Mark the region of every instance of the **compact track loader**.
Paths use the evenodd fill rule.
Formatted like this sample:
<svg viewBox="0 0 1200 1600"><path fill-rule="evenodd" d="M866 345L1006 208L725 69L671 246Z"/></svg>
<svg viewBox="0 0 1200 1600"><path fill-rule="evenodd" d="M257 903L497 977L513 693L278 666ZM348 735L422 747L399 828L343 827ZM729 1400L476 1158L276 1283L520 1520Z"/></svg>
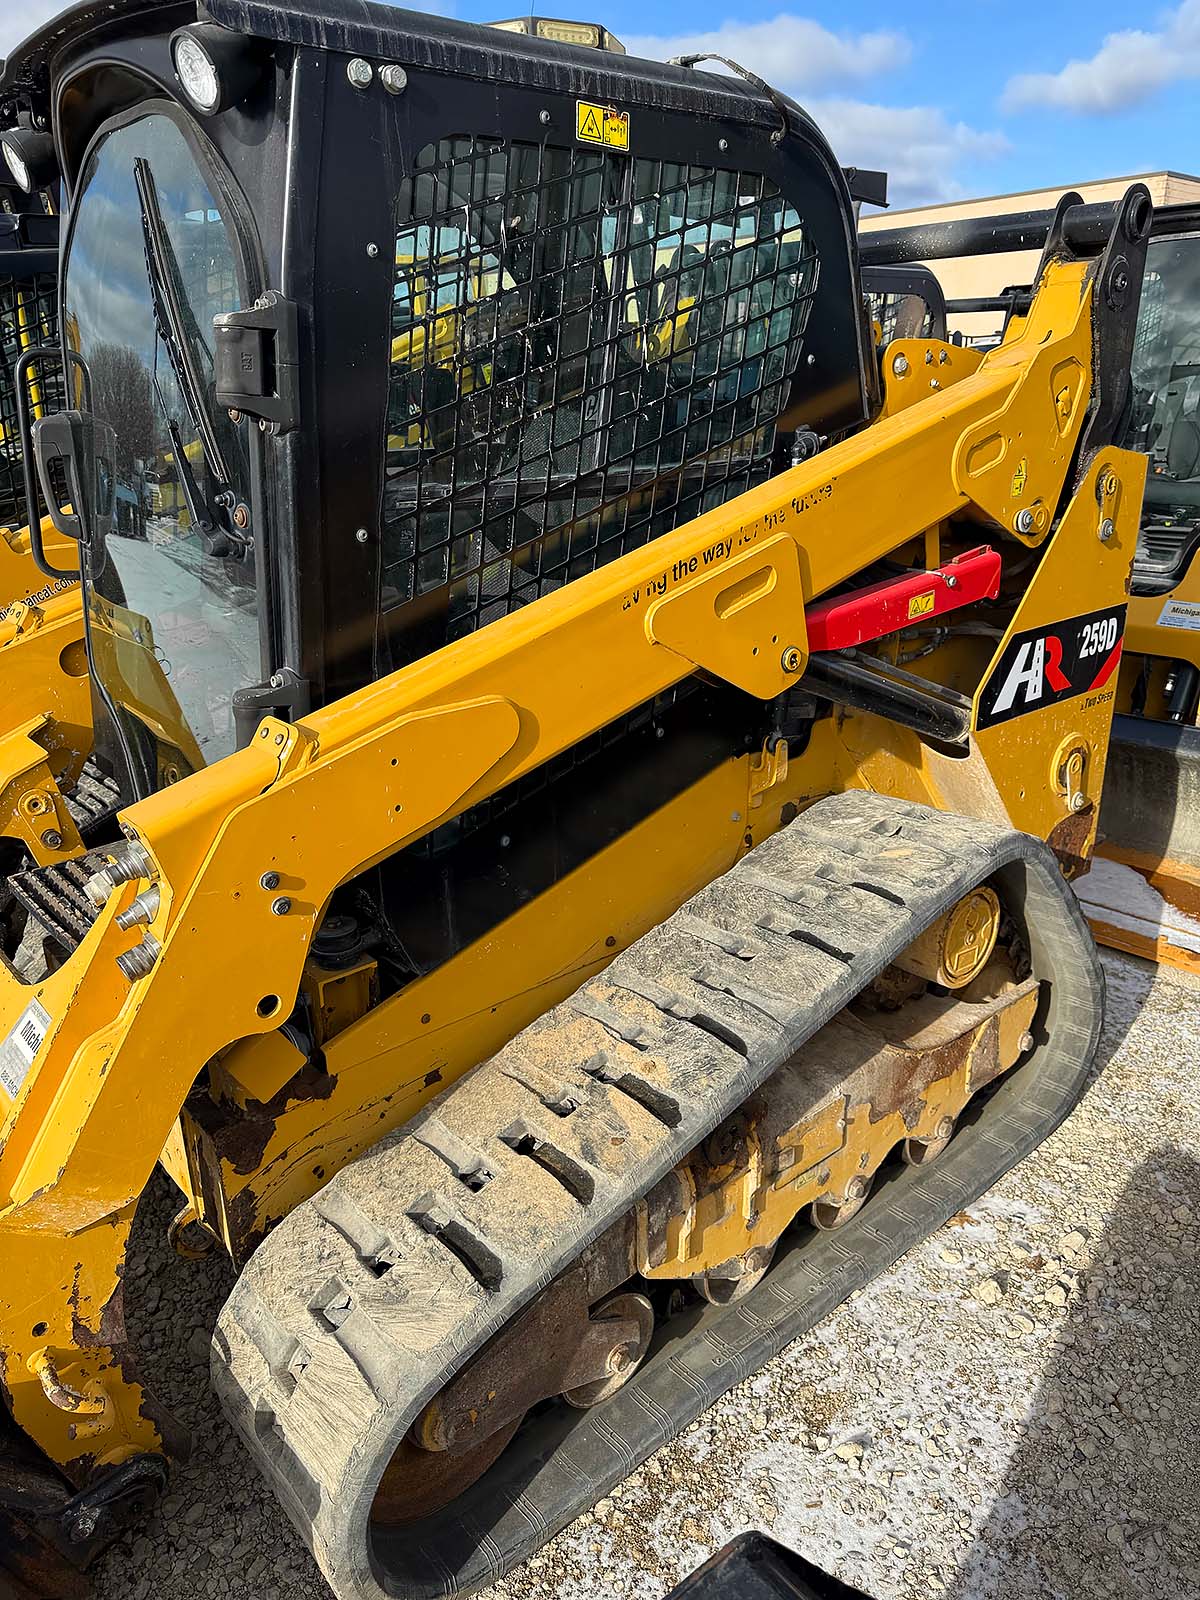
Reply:
<svg viewBox="0 0 1200 1600"><path fill-rule="evenodd" d="M1152 959L1200 971L1200 561L1200 206L1161 207L1154 215L1131 363L1129 399L1116 436L1121 445L1147 454L1149 467L1120 668L1117 707L1094 867L1077 885L1094 932L1101 942ZM960 224L894 230L881 249L894 263L875 272L929 272L917 261L956 255L961 241ZM1000 249L1027 248L1044 234L1053 213L1032 211L989 219ZM1021 315L1030 305L1030 287L1016 287L1001 295L950 301L951 313L988 311Z"/></svg>
<svg viewBox="0 0 1200 1600"><path fill-rule="evenodd" d="M921 336L874 348L846 179L812 120L760 81L629 59L586 34L503 33L356 0L135 2L79 6L29 41L0 83L8 116L51 127L69 210L60 268L70 407L37 424L37 468L61 534L79 539L94 703L94 761L120 795L112 831L62 865L15 861L0 908L0 1548L13 1592L53 1595L157 1495L187 1440L142 1381L123 1323L123 1265L132 1214L158 1160L182 1192L176 1242L222 1246L242 1270L213 1338L212 1379L229 1418L340 1597L429 1596L477 1588L520 1561L724 1391L987 1187L1067 1115L1089 1073L1102 1015L1102 976L1069 883L1094 841L1146 461L1114 446L1152 209L1140 185L1113 208L1059 207L1029 309L988 358ZM118 491L153 476L180 489L159 499L145 541L121 528ZM418 265L427 322L412 328Z"/></svg>
<svg viewBox="0 0 1200 1600"><path fill-rule="evenodd" d="M1200 972L1200 602L1200 206L1177 206L1157 213L1150 242L1132 362L1131 404L1120 442L1147 454L1149 467L1133 573L1110 771L1101 816L1101 840L1095 869L1080 889L1093 929L1102 943Z"/></svg>

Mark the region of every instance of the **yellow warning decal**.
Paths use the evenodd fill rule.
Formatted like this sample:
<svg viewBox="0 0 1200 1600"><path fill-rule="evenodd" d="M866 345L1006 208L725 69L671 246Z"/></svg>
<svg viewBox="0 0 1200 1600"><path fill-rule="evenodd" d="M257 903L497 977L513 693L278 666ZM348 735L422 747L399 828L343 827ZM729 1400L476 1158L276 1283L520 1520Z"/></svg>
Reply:
<svg viewBox="0 0 1200 1600"><path fill-rule="evenodd" d="M1022 457L1017 466L1012 476L1010 493L1012 497L1019 497L1024 491L1027 482L1028 470L1027 458Z"/></svg>
<svg viewBox="0 0 1200 1600"><path fill-rule="evenodd" d="M622 151L629 150L629 114L593 103L579 101L577 105L577 137L580 141Z"/></svg>
<svg viewBox="0 0 1200 1600"><path fill-rule="evenodd" d="M908 616L909 620L934 613L935 604L935 592L931 591L913 596L908 601Z"/></svg>

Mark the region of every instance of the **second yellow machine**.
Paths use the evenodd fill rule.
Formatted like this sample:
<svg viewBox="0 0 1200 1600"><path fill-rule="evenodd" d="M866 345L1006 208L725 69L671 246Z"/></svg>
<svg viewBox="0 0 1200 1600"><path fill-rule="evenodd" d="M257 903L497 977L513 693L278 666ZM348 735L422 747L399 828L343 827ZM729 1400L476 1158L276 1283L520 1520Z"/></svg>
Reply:
<svg viewBox="0 0 1200 1600"><path fill-rule="evenodd" d="M1029 310L987 358L925 337L873 347L847 181L813 122L760 83L625 58L602 29L563 23L503 33L354 0L213 1L80 6L25 45L0 85L16 128L50 126L70 213L60 261L75 405L38 425L38 467L63 533L81 541L98 765L120 794L112 831L61 865L14 854L0 909L0 1558L25 1593L54 1594L156 1496L187 1441L142 1380L123 1322L125 1253L135 1207L159 1159L181 1191L178 1239L220 1244L242 1270L214 1334L212 1379L233 1424L342 1600L470 1591L517 1563L711 1401L1000 1176L1068 1113L1089 1072L1102 1016L1101 974L1068 883L1094 842L1145 461L1114 446L1151 211L1143 188L1112 208L1059 207ZM171 477L147 540L121 526L120 495Z"/></svg>

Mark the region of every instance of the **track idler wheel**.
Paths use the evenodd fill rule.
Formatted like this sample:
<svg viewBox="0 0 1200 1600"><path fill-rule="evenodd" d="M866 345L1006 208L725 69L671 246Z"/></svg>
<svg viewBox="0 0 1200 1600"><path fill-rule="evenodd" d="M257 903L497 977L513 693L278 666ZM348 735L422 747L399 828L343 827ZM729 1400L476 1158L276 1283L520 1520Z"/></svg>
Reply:
<svg viewBox="0 0 1200 1600"><path fill-rule="evenodd" d="M381 1524L396 1526L421 1520L448 1505L493 1465L515 1434L523 1418L519 1415L471 1448L454 1451L429 1451L407 1438L394 1454L379 1484L372 1509L372 1520Z"/></svg>
<svg viewBox="0 0 1200 1600"><path fill-rule="evenodd" d="M844 1198L840 1200L824 1199L814 1201L810 1209L811 1222L818 1231L833 1231L845 1225L861 1210L870 1194L872 1179L865 1177L856 1177L847 1184Z"/></svg>
<svg viewBox="0 0 1200 1600"><path fill-rule="evenodd" d="M644 1295L623 1291L614 1295L594 1310L589 1319L593 1325L611 1322L621 1330L607 1357L607 1375L562 1391L562 1398L576 1409L589 1409L613 1395L634 1375L649 1349L655 1321L652 1305ZM631 1324L636 1331L631 1335Z"/></svg>

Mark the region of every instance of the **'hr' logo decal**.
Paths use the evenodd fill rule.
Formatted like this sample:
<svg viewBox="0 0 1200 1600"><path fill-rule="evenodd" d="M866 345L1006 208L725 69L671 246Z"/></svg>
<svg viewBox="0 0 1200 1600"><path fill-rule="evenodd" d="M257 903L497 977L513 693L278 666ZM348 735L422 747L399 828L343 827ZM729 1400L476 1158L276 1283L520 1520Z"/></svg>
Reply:
<svg viewBox="0 0 1200 1600"><path fill-rule="evenodd" d="M1110 683L1120 658L1126 607L1122 605L1023 632L1012 638L980 694L977 727L985 728L1079 695L1102 692L1106 701L1115 695L1115 682Z"/></svg>

